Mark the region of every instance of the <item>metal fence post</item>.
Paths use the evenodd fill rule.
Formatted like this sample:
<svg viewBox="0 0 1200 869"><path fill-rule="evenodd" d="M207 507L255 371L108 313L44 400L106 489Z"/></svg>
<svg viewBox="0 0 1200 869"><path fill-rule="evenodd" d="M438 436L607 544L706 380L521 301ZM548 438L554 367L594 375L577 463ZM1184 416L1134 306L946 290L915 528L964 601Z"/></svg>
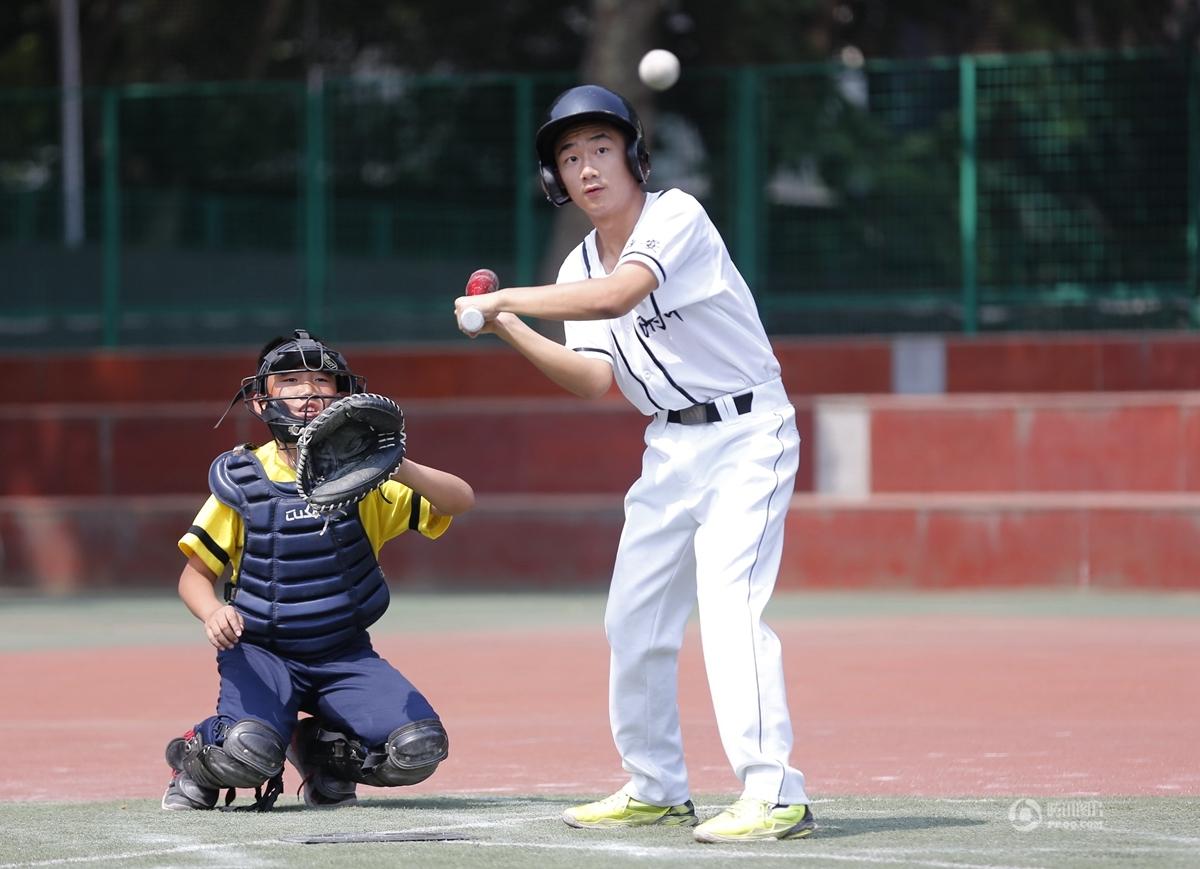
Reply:
<svg viewBox="0 0 1200 869"><path fill-rule="evenodd" d="M113 88L107 88L102 93L102 209L102 342L104 347L116 347L120 338L121 251L122 239L119 167L120 144L119 135L119 92Z"/></svg>
<svg viewBox="0 0 1200 869"><path fill-rule="evenodd" d="M977 269L977 175L976 152L977 131L976 126L976 66L974 57L962 56L959 63L960 111L960 187L959 198L963 329L966 334L976 334L978 322Z"/></svg>
<svg viewBox="0 0 1200 869"><path fill-rule="evenodd" d="M62 168L64 240L67 248L78 249L85 242L84 207L83 132L78 0L61 0L59 6Z"/></svg>
<svg viewBox="0 0 1200 869"><path fill-rule="evenodd" d="M303 171L304 231L305 246L304 255L306 300L305 313L306 327L315 332L322 332L324 325L324 297L327 278L327 190L325 144L325 87L319 68L310 76L304 93L305 155Z"/></svg>
<svg viewBox="0 0 1200 869"><path fill-rule="evenodd" d="M1187 223L1188 290L1191 296L1190 325L1194 328L1200 325L1200 104L1200 65L1194 52L1190 52L1188 58L1188 80L1186 89L1188 104L1187 178L1188 190Z"/></svg>
<svg viewBox="0 0 1200 869"><path fill-rule="evenodd" d="M516 273L514 281L502 282L522 286L535 284L537 255L534 233L533 203L528 193L528 181L533 168L534 132L533 81L529 75L518 75L514 84L514 179L515 255Z"/></svg>
<svg viewBox="0 0 1200 869"><path fill-rule="evenodd" d="M757 71L752 68L744 67L736 71L731 96L734 104L729 108L731 152L734 163L730 176L734 181L734 205L733 224L734 256L739 270L762 304L765 300L765 288L759 286L760 271L759 266L761 245L759 216L763 193L759 183L759 144L762 133L759 123L758 101L759 83Z"/></svg>

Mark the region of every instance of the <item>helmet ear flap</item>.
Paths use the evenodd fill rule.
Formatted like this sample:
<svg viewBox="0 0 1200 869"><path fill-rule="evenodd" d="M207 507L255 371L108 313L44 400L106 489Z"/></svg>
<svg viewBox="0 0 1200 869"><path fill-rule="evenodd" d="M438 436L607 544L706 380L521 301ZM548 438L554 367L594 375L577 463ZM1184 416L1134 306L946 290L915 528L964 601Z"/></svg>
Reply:
<svg viewBox="0 0 1200 869"><path fill-rule="evenodd" d="M627 158L631 172L636 180L640 183L644 183L649 179L651 168L650 157L646 148L644 139L639 129L637 136L632 137L627 147Z"/></svg>
<svg viewBox="0 0 1200 869"><path fill-rule="evenodd" d="M539 168L539 178L546 197L555 207L560 207L569 200L569 196L556 171L542 163Z"/></svg>

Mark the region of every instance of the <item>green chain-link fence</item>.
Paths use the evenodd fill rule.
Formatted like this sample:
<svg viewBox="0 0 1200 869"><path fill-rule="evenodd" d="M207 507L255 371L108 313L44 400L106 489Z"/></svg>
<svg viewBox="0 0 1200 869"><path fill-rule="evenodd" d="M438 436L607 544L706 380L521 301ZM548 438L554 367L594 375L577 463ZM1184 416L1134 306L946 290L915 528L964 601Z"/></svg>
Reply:
<svg viewBox="0 0 1200 869"><path fill-rule="evenodd" d="M654 162L653 187L680 186L702 199L725 236L774 334L1120 328L1189 328L1196 324L1200 142L1200 77L1188 57L1145 52L1131 55L970 57L932 61L693 70L645 111ZM82 93L85 239L78 246L64 244L60 92L0 92L0 331L7 346L52 347L257 342L265 332L305 325L339 341L433 340L456 337L448 306L473 268L489 266L509 285L547 279L558 265L548 247L555 212L537 188L531 139L543 109L571 78L506 75L321 82L123 87Z"/></svg>

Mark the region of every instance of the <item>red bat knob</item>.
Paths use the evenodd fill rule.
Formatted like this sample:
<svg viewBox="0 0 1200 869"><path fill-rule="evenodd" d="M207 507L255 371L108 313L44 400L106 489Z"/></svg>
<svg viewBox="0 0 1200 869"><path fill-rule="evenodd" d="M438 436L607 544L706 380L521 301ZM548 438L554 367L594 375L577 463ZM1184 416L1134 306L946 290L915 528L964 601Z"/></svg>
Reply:
<svg viewBox="0 0 1200 869"><path fill-rule="evenodd" d="M495 272L489 269L479 269L472 273L467 282L465 295L470 296L481 295L495 291L499 284L498 277Z"/></svg>

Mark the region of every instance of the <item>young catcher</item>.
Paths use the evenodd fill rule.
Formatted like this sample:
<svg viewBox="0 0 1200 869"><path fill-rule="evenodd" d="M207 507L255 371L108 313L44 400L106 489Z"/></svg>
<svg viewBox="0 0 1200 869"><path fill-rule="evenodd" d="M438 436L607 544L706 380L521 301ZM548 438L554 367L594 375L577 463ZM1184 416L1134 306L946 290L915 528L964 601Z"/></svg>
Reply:
<svg viewBox="0 0 1200 869"><path fill-rule="evenodd" d="M785 519L797 469L799 441L792 408L751 294L732 261L720 236L697 199L679 190L645 192L650 163L640 122L628 101L603 87L587 85L566 90L552 103L535 139L543 188L554 206L571 201L591 219L594 229L562 264L556 285L507 289L456 299L456 314L475 307L485 316L481 332L495 333L566 390L587 399L603 396L614 379L630 403L650 418L641 475L625 498L625 518L607 604L605 627L611 648L610 715L613 737L631 781L612 797L566 810L564 820L574 828L696 824L682 748L677 699L677 660L689 614L698 601L704 657L719 731L728 759L744 787L740 800L694 830L702 843L807 837L815 827L801 772L788 765L792 739L779 641L762 619L780 564ZM565 321L565 347L526 327L518 315Z"/></svg>
<svg viewBox="0 0 1200 869"><path fill-rule="evenodd" d="M386 611L390 594L376 556L383 543L410 529L434 540L444 534L452 518L473 506L473 489L454 475L404 459L391 480L330 518L313 511L296 490L297 441L305 425L339 396L364 393L364 379L351 371L342 355L303 330L272 340L261 350L255 375L245 378L237 397L268 426L273 438L261 447L238 447L217 457L208 475L212 494L178 544L187 560L178 583L179 594L215 648L220 685L216 712L167 745L167 759L174 773L162 799L163 810L213 809L221 789L256 788L256 808L269 808L279 793L285 754L302 776L304 801L311 806L338 806L356 803L356 783L384 786L412 785L429 777L448 753L448 736L430 702L409 680L374 651L367 629ZM228 568L229 578L220 594L217 585ZM296 721L301 710L313 716Z"/></svg>

